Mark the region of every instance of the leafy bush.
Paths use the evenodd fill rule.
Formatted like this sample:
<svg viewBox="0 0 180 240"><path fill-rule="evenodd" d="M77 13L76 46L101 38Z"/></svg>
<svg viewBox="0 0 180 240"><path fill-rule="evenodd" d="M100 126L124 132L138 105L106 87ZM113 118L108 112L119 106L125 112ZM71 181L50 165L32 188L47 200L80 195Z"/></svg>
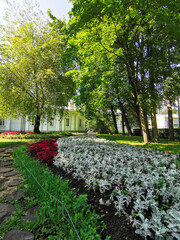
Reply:
<svg viewBox="0 0 180 240"><path fill-rule="evenodd" d="M99 188L100 192L111 191L108 203L113 202L119 214L123 213L128 214L129 219L136 228L137 233L145 237L149 236L158 239L180 239L180 181L180 159L175 155L150 150L113 142L104 139L100 139L92 137L73 137L61 139L57 141L58 145L58 153L54 162L55 165L62 168L68 172L72 172L76 178L85 180L87 186L95 190Z"/></svg>
<svg viewBox="0 0 180 240"><path fill-rule="evenodd" d="M169 129L158 129L159 137L162 138L166 138L167 139L169 135ZM174 128L174 135L175 139L180 140L180 129L178 128Z"/></svg>

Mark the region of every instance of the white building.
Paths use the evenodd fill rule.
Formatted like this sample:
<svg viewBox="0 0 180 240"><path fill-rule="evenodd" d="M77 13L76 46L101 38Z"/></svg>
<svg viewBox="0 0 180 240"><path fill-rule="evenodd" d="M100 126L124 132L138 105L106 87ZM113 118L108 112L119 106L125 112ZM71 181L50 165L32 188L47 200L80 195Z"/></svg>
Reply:
<svg viewBox="0 0 180 240"><path fill-rule="evenodd" d="M42 132L55 131L75 131L82 132L86 130L86 123L85 119L80 113L76 111L74 104L69 103L69 105L67 109L68 110L66 114L61 118L58 116L51 118L49 122L47 121L42 121L40 125L40 131ZM29 132L33 131L34 127L34 125L32 122L28 121L28 118L9 119L5 117L6 118L0 119L0 132L4 132L9 131L9 132L18 131Z"/></svg>
<svg viewBox="0 0 180 240"><path fill-rule="evenodd" d="M157 119L157 125L158 129L162 129L167 128L169 127L168 122L168 114L158 114L156 115ZM173 114L173 124L174 128L178 128L179 126L178 114Z"/></svg>

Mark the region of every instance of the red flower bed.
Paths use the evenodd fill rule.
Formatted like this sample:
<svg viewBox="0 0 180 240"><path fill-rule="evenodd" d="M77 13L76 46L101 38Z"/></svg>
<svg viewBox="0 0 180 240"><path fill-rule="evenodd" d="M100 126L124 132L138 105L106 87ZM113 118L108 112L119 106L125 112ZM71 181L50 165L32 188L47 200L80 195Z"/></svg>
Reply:
<svg viewBox="0 0 180 240"><path fill-rule="evenodd" d="M31 154L36 156L44 162L48 164L49 165L53 163L54 161L53 157L57 155L57 146L56 139L52 139L50 140L45 140L32 144L28 149Z"/></svg>
<svg viewBox="0 0 180 240"><path fill-rule="evenodd" d="M0 134L1 135L14 135L27 134L26 132L4 132ZM34 133L32 132L27 132L30 133Z"/></svg>

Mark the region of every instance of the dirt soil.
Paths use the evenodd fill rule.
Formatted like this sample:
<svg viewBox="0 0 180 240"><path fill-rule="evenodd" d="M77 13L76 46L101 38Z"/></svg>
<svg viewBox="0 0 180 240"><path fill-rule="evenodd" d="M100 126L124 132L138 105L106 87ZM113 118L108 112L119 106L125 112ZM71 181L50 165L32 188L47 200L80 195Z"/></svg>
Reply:
<svg viewBox="0 0 180 240"><path fill-rule="evenodd" d="M53 166L49 166L49 167L54 174L59 174L63 179L64 180L69 180L69 184L70 188L74 188L79 189L77 193L78 194L87 194L88 202L88 203L91 207L91 209L95 211L98 215L102 217L102 219L106 226L106 229L101 232L101 234L102 240L104 240L107 236L111 236L111 240L143 240L145 239L135 233L135 230L124 215L120 216L116 215L116 210L113 205L107 206L100 204L100 199L102 199L106 201L108 199L109 195L108 193L102 195L102 193L96 191L95 193L93 190L88 190L85 186L85 185L84 181L77 181L79 180L73 178L72 174L67 173L61 169L56 167L57 166L51 165Z"/></svg>

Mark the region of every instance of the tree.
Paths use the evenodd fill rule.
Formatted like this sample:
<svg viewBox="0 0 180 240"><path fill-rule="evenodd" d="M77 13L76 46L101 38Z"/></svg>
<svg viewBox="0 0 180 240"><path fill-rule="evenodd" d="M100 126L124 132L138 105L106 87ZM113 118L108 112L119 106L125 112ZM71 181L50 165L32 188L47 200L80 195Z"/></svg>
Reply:
<svg viewBox="0 0 180 240"><path fill-rule="evenodd" d="M17 117L23 117L27 116L35 121L34 128L34 133L40 133L39 128L41 119L46 118L50 118L50 116L62 111L64 106L67 106L69 100L74 94L75 85L70 77L66 76L67 67L63 64L62 57L67 47L63 40L63 36L56 31L52 31L47 22L42 18L39 10L33 11L35 12L30 11L30 17L27 11L22 12L18 16L18 21L12 23L2 28L4 37L2 39L0 52L1 56L0 75L0 116Z"/></svg>
<svg viewBox="0 0 180 240"><path fill-rule="evenodd" d="M173 122L173 110L172 108L173 102L174 104L177 99L177 98L180 94L180 75L179 68L177 67L175 72L170 76L172 77L168 77L165 79L163 87L165 95L167 108L168 117L169 131L169 140L172 141L174 140Z"/></svg>
<svg viewBox="0 0 180 240"><path fill-rule="evenodd" d="M148 116L152 116L153 133L156 141L158 141L157 127L156 122L156 110L162 100L162 85L164 80L163 73L164 64L167 65L166 59L161 57L161 54L168 49L168 43L170 42L171 47L177 48L177 42L175 45L170 35L175 36L177 40L180 32L175 30L175 25L179 23L179 4L177 0L173 1L146 1L112 0L105 1L101 0L88 1L78 0L73 0L73 7L72 12L73 16L69 23L72 36L75 40L80 36L84 37L84 35L88 36L86 43L86 50L84 54L85 58L88 50L93 45L102 50L106 51L108 58L111 59L112 65L117 64L120 70L125 68L126 72L124 79L126 78L132 89L131 96L133 98L135 111L142 130L144 141L147 144L150 140L150 136L148 126ZM85 35L89 31L91 35ZM81 47L78 41L77 47ZM83 64L82 58L80 63ZM91 58L93 58L93 52Z"/></svg>

